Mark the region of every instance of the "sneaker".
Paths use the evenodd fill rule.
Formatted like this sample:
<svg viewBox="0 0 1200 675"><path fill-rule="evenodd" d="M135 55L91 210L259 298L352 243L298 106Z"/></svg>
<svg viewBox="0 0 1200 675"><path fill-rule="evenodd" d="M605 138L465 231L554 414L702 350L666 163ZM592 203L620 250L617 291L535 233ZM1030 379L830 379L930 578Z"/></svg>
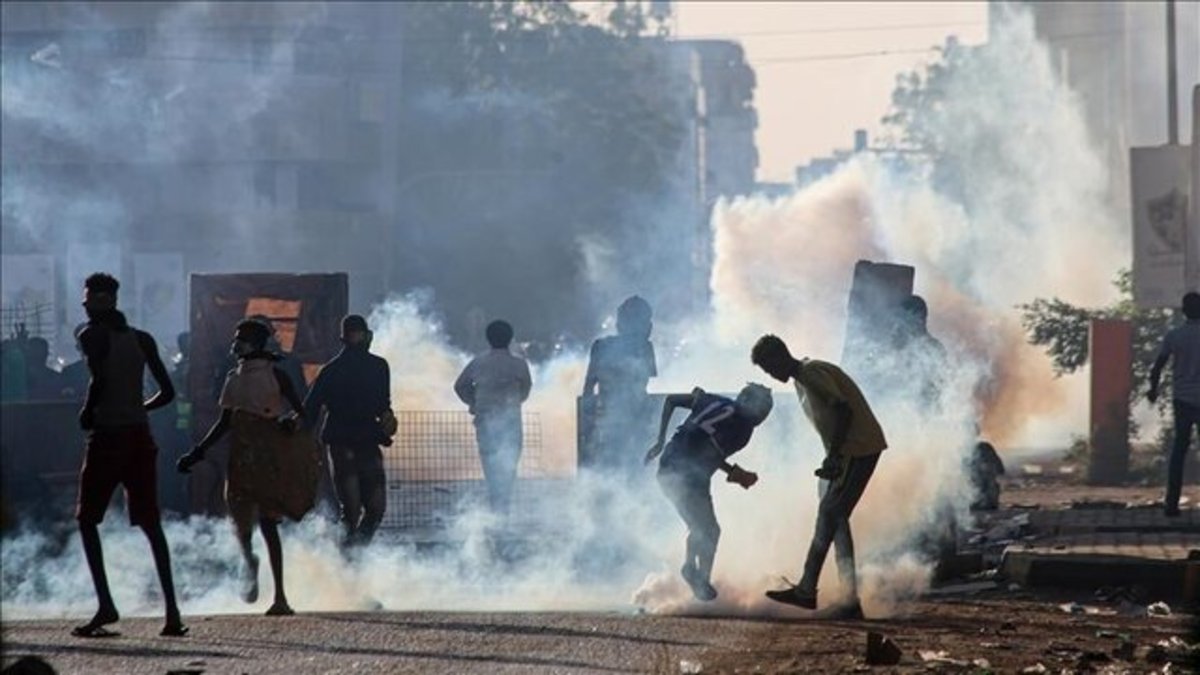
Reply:
<svg viewBox="0 0 1200 675"><path fill-rule="evenodd" d="M718 592L709 580L702 578L698 569L689 563L687 563L681 569L681 575L691 590L696 599L705 602L714 600L717 596Z"/></svg>
<svg viewBox="0 0 1200 675"><path fill-rule="evenodd" d="M794 586L780 590L771 590L766 592L766 597L774 601L795 606L806 609L812 610L816 609L817 604L816 593L803 590L798 586Z"/></svg>

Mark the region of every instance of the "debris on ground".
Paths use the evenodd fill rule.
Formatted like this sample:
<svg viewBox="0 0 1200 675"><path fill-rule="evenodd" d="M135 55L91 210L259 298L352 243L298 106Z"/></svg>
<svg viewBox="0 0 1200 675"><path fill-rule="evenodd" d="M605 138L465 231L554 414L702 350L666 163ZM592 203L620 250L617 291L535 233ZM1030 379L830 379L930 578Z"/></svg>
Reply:
<svg viewBox="0 0 1200 675"><path fill-rule="evenodd" d="M1034 665L1026 667L1020 670L1021 675L1041 675L1050 672L1048 668L1039 662Z"/></svg>
<svg viewBox="0 0 1200 675"><path fill-rule="evenodd" d="M1080 615L1109 615L1116 614L1118 611L1088 605L1084 605L1077 602L1072 602L1059 605L1060 610L1067 614Z"/></svg>
<svg viewBox="0 0 1200 675"><path fill-rule="evenodd" d="M950 657L948 652L944 650L920 650L918 654L924 663L931 665L945 665L957 667L971 667L985 671L990 670L991 666L989 661L984 658L977 658L968 660L964 659L958 659Z"/></svg>
<svg viewBox="0 0 1200 675"><path fill-rule="evenodd" d="M1146 661L1153 663L1183 662L1200 656L1200 643L1190 644L1178 636L1171 637L1157 642L1149 648L1145 657Z"/></svg>
<svg viewBox="0 0 1200 675"><path fill-rule="evenodd" d="M898 646L889 638L878 632L870 631L867 635L867 642L865 660L868 665L897 665L900 661L902 653Z"/></svg>
<svg viewBox="0 0 1200 675"><path fill-rule="evenodd" d="M966 660L954 659L950 657L948 652L944 650L920 650L918 654L922 661L929 663L944 664L958 666L965 666L970 665Z"/></svg>
<svg viewBox="0 0 1200 675"><path fill-rule="evenodd" d="M697 675L703 672L703 667L700 662L687 659L681 659L679 662L679 670L682 675Z"/></svg>
<svg viewBox="0 0 1200 675"><path fill-rule="evenodd" d="M1172 612L1169 606L1164 602L1159 601L1151 604L1146 607L1146 613L1150 616L1166 617L1171 616Z"/></svg>

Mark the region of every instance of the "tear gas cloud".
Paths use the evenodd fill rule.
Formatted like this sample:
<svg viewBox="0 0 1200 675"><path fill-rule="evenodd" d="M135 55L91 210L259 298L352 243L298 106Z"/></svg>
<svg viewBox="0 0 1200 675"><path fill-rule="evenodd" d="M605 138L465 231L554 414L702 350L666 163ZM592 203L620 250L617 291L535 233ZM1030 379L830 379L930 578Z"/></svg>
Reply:
<svg viewBox="0 0 1200 675"><path fill-rule="evenodd" d="M984 435L1002 444L1058 443L1081 425L1082 397L1073 384L1054 379L1046 358L1025 344L1014 305L1047 294L1091 305L1106 300L1111 277L1126 251L1109 237L1117 229L1104 203L1105 168L1087 138L1078 103L1055 74L1026 14L1012 13L993 31L990 45L967 54L934 127L947 145L985 153L953 197L923 172L899 172L888 162L862 156L815 185L780 199L752 197L721 204L713 215L712 307L686 320L656 326L660 376L650 386L656 391L734 391L746 381L769 381L749 360L749 347L761 333L777 333L800 355L838 361L853 264L861 258L915 265L917 291L929 301L931 331L946 344L949 367L934 405L922 406L914 383L862 381L890 442L853 521L864 605L869 614L904 612L904 601L928 586L931 564L914 541L949 510L965 519L971 497L963 466L980 422ZM496 524L468 509L452 526L453 550L419 554L404 545L379 542L347 565L334 548L332 526L314 517L284 531L285 557L292 605L302 610L362 609L375 599L388 609L615 609L635 603L652 611L766 615L781 612L761 595L783 575L796 575L815 521L817 498L813 472L823 451L791 392L781 388L775 411L735 461L760 473L760 483L747 492L714 479L713 493L723 533L713 576L721 598L703 607L691 599L677 572L683 549L683 528L649 474L631 480L579 475L566 496L545 501L526 551L515 563L494 563L487 534ZM392 363L394 404L401 409L460 409L450 385L469 356L449 345L427 297L409 295L383 303L372 313L376 350ZM55 552L45 537L28 533L5 544L3 598L8 616L85 615L92 607L90 584L77 544ZM237 612L236 547L229 525L194 519L168 526L184 612ZM574 414L587 357L570 349L534 369L535 390L525 408L540 413L555 471L568 476L574 463ZM105 524L105 549L116 599L126 615L158 612L154 575L139 533L124 527L114 513ZM622 286L653 289L683 282L646 270ZM614 556L624 559L598 578L579 571ZM823 596L839 592L833 562L828 563L821 585ZM882 364L882 372L913 366L896 361ZM603 246L587 254L602 262Z"/></svg>

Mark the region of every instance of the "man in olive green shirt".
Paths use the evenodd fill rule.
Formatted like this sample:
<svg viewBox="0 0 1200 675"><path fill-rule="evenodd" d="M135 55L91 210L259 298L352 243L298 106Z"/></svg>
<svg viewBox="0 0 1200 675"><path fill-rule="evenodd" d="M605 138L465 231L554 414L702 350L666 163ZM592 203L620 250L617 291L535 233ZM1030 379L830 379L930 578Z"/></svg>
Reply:
<svg viewBox="0 0 1200 675"><path fill-rule="evenodd" d="M856 383L836 365L818 360L794 358L783 341L775 335L765 335L754 345L751 356L753 363L781 382L793 381L803 409L820 436L825 447L826 459L816 475L829 481L823 487L814 535L804 565L803 576L796 586L782 590L767 592L767 598L809 609L816 609L817 582L831 543L835 546L839 574L850 591L851 602L838 610L840 616L861 618L862 614L858 599L853 547L849 524L850 515L861 497L887 444L882 430L869 405Z"/></svg>

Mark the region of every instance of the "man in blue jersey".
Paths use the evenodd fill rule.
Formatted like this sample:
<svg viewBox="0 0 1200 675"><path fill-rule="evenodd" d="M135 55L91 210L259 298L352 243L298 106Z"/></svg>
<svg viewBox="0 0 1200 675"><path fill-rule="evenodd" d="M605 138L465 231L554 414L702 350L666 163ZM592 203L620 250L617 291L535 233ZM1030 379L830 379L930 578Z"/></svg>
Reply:
<svg viewBox="0 0 1200 675"><path fill-rule="evenodd" d="M726 480L748 489L757 482L757 475L729 462L729 458L747 445L755 428L767 418L773 405L771 390L761 385L749 383L734 400L710 394L697 387L690 395L669 395L664 403L657 443L647 452L646 464L661 454L657 476L661 487L684 521L688 529L685 561L680 573L698 600L707 601L715 599L718 594L710 579L720 532L713 505L710 488L711 478L718 469L726 474ZM681 407L692 411L664 448L666 431L674 410Z"/></svg>

